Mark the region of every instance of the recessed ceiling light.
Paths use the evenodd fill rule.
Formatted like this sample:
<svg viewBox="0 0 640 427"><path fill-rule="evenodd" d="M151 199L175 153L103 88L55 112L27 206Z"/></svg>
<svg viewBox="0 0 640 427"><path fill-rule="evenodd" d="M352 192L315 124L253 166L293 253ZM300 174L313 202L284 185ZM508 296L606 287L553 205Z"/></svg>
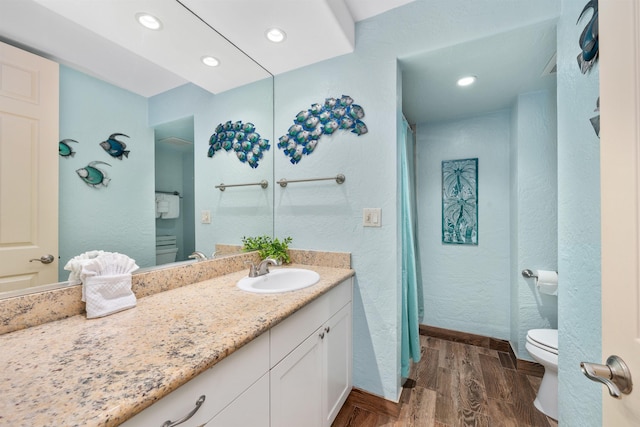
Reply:
<svg viewBox="0 0 640 427"><path fill-rule="evenodd" d="M210 56L205 56L201 58L201 61L206 65L212 67L217 67L220 63L220 62L217 58Z"/></svg>
<svg viewBox="0 0 640 427"><path fill-rule="evenodd" d="M477 78L476 76L466 76L461 78L457 81L457 85L462 87L471 85L476 82Z"/></svg>
<svg viewBox="0 0 640 427"><path fill-rule="evenodd" d="M159 30L162 28L162 24L160 20L154 16L147 13L136 13L136 18L139 23L146 28L153 30Z"/></svg>
<svg viewBox="0 0 640 427"><path fill-rule="evenodd" d="M265 37L266 35L267 39L275 43L279 43L284 41L286 38L286 33L282 30L278 28L269 28L265 33Z"/></svg>

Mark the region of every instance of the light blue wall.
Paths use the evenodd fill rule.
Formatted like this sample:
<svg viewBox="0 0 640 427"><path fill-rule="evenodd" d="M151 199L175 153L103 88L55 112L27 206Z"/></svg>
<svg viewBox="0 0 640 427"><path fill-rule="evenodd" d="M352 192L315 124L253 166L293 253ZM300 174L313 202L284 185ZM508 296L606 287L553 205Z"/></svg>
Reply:
<svg viewBox="0 0 640 427"><path fill-rule="evenodd" d="M579 369L579 361L601 361L601 357L600 220L600 178L599 155L600 140L596 136L588 119L593 117L599 92L598 66L588 75L580 74L576 59L579 51L578 39L585 25L585 21L575 24L586 2L581 0L563 0L561 17L558 26L558 242L559 294L558 298L559 350L559 421L561 426L589 426L602 424L601 413L602 386L587 380Z"/></svg>
<svg viewBox="0 0 640 427"><path fill-rule="evenodd" d="M283 177L293 179L335 176L338 172L346 175L346 182L339 186L333 181L290 185L284 189L277 187L275 193L275 236L292 236L293 247L352 252L352 267L357 271L354 295L354 385L393 400L399 397L399 325L397 316L399 272L397 265L397 238L396 215L397 198L396 131L396 60L390 56L368 59L378 64L373 68L357 55L348 55L275 78L276 102L276 136L284 134L297 113L326 98L349 95L366 110L364 120L370 132L362 136L343 131L321 138L314 152L295 165L280 151L275 154L276 179ZM362 227L362 208L382 208L382 228Z"/></svg>
<svg viewBox="0 0 640 427"><path fill-rule="evenodd" d="M76 153L73 158L60 158L59 185L60 280L66 280L69 274L62 269L69 259L86 251L99 249L120 252L134 258L140 267L155 265L154 200L154 175L147 172L154 168L154 146L153 131L147 127L147 99L111 85L64 66L60 66L60 139L68 138L78 140L78 144L70 144ZM100 165L111 180L107 187L93 188L85 184L74 171L95 160L106 162L112 166ZM124 133L131 138L120 137L130 151L129 158L117 159L110 156L98 145L113 133Z"/></svg>
<svg viewBox="0 0 640 427"><path fill-rule="evenodd" d="M418 216L420 220L418 239L421 255L420 262L423 274L425 316L421 323L434 326L504 339L509 339L509 267L510 263L509 214L509 176L510 110L505 110L467 119L431 124L418 124L417 129L417 186ZM443 244L441 235L442 189L441 166L443 161L464 158L478 158L478 245L459 245Z"/></svg>
<svg viewBox="0 0 640 427"><path fill-rule="evenodd" d="M557 202L557 126L556 91L542 91L519 95L512 111L513 128L511 149L512 153L511 167L517 172L511 176L512 194L512 208L518 227L512 227L511 314L511 335L510 340L517 356L522 359L532 360L525 347L527 330L538 328L557 328L557 297L538 293L534 279L524 279L520 272L525 268L535 270L539 269L557 271Z"/></svg>

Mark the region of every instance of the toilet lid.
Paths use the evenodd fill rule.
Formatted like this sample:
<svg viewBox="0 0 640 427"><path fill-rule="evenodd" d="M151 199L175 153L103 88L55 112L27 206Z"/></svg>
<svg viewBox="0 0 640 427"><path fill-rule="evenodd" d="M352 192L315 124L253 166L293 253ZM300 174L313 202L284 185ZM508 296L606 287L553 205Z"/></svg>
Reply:
<svg viewBox="0 0 640 427"><path fill-rule="evenodd" d="M533 329L528 332L527 337L530 342L536 346L551 352L558 355L558 333L557 329Z"/></svg>

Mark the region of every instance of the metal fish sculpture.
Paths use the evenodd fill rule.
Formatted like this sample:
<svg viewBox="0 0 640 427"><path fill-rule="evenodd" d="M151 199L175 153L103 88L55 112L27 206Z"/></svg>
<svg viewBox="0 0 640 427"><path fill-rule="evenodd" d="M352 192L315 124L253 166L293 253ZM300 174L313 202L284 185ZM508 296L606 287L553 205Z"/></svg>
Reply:
<svg viewBox="0 0 640 427"><path fill-rule="evenodd" d="M82 168L76 170L76 172L81 179L88 185L95 188L101 185L106 187L110 181L110 179L106 177L106 173L103 170L96 167L95 166L99 164L103 164L108 166L112 166L110 164L100 161L94 161L89 163L86 167Z"/></svg>
<svg viewBox="0 0 640 427"><path fill-rule="evenodd" d="M108 139L100 143L100 146L110 155L115 158L122 160L123 156L128 158L130 151L126 149L126 144L120 140L116 139L119 136L130 137L126 135L121 133L115 133L110 135Z"/></svg>
<svg viewBox="0 0 640 427"><path fill-rule="evenodd" d="M365 124L360 120L356 120L354 126L353 130L351 130L351 132L356 134L359 136L367 133L369 131L368 130Z"/></svg>
<svg viewBox="0 0 640 427"><path fill-rule="evenodd" d="M309 109L301 111L297 114L286 134L280 137L277 145L290 159L291 163L296 164L301 160L304 155L309 155L316 149L318 142L322 135L332 135L340 130L349 131L359 136L368 133L368 128L362 120L365 114L363 109L360 105L354 104L354 99L347 95L343 95L339 98L330 97L325 99L324 103L313 103Z"/></svg>
<svg viewBox="0 0 640 427"><path fill-rule="evenodd" d="M78 143L78 141L71 139L64 139L60 141L59 142L59 155L66 158L70 157L74 157L75 153L70 145L68 145L69 142Z"/></svg>
<svg viewBox="0 0 640 427"><path fill-rule="evenodd" d="M583 9L576 23L577 25L589 9L593 9L593 13L591 18L580 35L579 44L582 51L577 57L578 64L581 71L584 74L590 71L597 61L599 54L598 0L590 0Z"/></svg>
<svg viewBox="0 0 640 427"><path fill-rule="evenodd" d="M599 103L600 99L598 96L597 103L597 108L593 111L598 113L598 114L590 119L590 121L598 138L600 137L600 108Z"/></svg>
<svg viewBox="0 0 640 427"><path fill-rule="evenodd" d="M259 160L264 157L263 152L270 149L269 140L262 138L255 128L253 123L238 121L229 121L217 125L214 133L210 136L207 157L213 157L219 150L231 151L235 152L237 157L242 163L246 163L253 168L257 168L259 164Z"/></svg>

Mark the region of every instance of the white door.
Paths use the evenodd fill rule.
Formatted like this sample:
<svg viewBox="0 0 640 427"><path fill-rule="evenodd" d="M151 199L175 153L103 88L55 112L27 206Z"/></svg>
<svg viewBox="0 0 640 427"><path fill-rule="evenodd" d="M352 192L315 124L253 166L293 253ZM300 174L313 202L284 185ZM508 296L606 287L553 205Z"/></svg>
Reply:
<svg viewBox="0 0 640 427"><path fill-rule="evenodd" d="M605 387L603 393L603 425L616 427L640 425L640 280L639 271L640 217L639 213L640 191L639 163L640 149L640 47L640 5L635 0L599 1L600 48L601 134L602 275L602 333L603 363L611 355L618 355L628 366L635 384L630 394L618 399L611 398Z"/></svg>
<svg viewBox="0 0 640 427"><path fill-rule="evenodd" d="M58 142L59 71L58 64L0 42L0 292L10 290L57 282L58 258Z"/></svg>

